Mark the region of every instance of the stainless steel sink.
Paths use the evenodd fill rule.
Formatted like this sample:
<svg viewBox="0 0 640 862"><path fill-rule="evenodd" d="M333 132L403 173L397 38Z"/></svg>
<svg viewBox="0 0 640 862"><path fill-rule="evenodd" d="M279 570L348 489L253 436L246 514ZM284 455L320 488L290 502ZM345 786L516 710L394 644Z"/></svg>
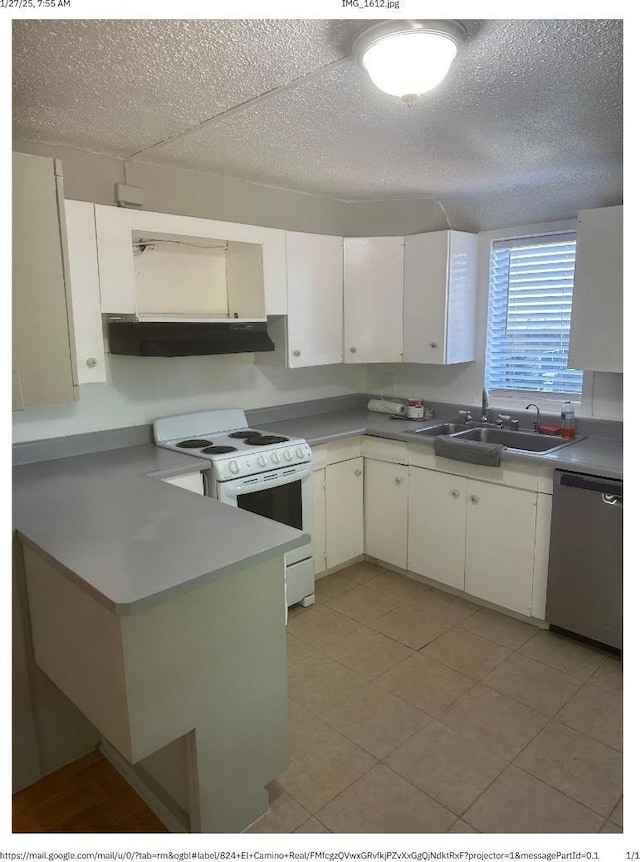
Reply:
<svg viewBox="0 0 640 862"><path fill-rule="evenodd" d="M475 428L468 428L455 434L456 439L469 440L488 443L501 444L510 449L515 449L530 452L550 452L585 438L577 437L572 440L564 440L563 438L547 436L542 434L491 427Z"/></svg>
<svg viewBox="0 0 640 862"><path fill-rule="evenodd" d="M434 426L424 428L412 429L405 433L427 436L452 435L468 429L470 427L464 424L446 423L442 423Z"/></svg>

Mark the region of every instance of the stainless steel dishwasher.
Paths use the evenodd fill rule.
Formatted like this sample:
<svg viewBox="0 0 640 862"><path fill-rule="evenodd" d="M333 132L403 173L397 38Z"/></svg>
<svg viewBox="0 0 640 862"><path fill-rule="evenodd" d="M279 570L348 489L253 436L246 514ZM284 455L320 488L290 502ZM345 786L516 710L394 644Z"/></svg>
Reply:
<svg viewBox="0 0 640 862"><path fill-rule="evenodd" d="M617 649L622 649L622 557L623 481L561 471L555 471L554 482L546 612L546 618L552 629L574 634Z"/></svg>

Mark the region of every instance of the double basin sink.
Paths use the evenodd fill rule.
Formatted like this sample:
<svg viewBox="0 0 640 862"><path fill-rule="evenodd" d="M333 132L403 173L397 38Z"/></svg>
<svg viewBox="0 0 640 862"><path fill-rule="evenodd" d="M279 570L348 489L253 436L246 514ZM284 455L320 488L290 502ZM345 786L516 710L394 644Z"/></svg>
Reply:
<svg viewBox="0 0 640 862"><path fill-rule="evenodd" d="M428 427L415 429L405 433L420 436L431 436L448 435L460 440L466 440L496 444L500 444L510 449L535 453L545 453L555 451L585 437L576 437L571 440L540 434L536 432L511 430L491 425L444 423Z"/></svg>

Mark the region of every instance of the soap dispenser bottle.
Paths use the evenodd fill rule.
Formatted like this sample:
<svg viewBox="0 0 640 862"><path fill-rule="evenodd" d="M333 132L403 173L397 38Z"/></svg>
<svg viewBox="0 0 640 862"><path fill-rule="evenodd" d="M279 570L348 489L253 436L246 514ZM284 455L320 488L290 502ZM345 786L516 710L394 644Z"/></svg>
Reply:
<svg viewBox="0 0 640 862"><path fill-rule="evenodd" d="M561 437L565 439L573 439L575 436L575 412L573 406L570 401L565 401L561 410Z"/></svg>

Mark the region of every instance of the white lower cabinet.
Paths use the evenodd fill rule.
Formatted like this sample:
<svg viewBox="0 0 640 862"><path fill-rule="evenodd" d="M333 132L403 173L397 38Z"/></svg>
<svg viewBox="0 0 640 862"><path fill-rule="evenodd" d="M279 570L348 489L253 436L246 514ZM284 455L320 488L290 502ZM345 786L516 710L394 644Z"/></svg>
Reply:
<svg viewBox="0 0 640 862"><path fill-rule="evenodd" d="M349 560L361 556L364 550L363 499L363 457L357 457L339 463L329 464L326 468L325 507L326 517L325 527L326 535L326 564L329 569Z"/></svg>
<svg viewBox="0 0 640 862"><path fill-rule="evenodd" d="M407 568L408 471L408 466L365 458L364 483L364 549L366 554L379 560L404 569Z"/></svg>
<svg viewBox="0 0 640 862"><path fill-rule="evenodd" d="M363 494L363 477L362 438L356 437L312 446L313 480L313 510L312 533L314 560L314 569L316 576L362 556L364 551Z"/></svg>
<svg viewBox="0 0 640 862"><path fill-rule="evenodd" d="M326 468L313 470L312 478L313 482L313 528L314 574L317 575L325 571L327 567L326 558L326 530L325 497Z"/></svg>
<svg viewBox="0 0 640 862"><path fill-rule="evenodd" d="M537 493L468 480L467 491L465 588L469 594L525 615L531 615L536 523Z"/></svg>
<svg viewBox="0 0 640 862"><path fill-rule="evenodd" d="M408 569L436 581L464 591L473 596L525 615L531 615L536 531L537 493L420 468L410 468L409 476Z"/></svg>
<svg viewBox="0 0 640 862"><path fill-rule="evenodd" d="M461 477L418 468L409 468L408 538L408 569L436 581L461 590L465 589L466 479Z"/></svg>

